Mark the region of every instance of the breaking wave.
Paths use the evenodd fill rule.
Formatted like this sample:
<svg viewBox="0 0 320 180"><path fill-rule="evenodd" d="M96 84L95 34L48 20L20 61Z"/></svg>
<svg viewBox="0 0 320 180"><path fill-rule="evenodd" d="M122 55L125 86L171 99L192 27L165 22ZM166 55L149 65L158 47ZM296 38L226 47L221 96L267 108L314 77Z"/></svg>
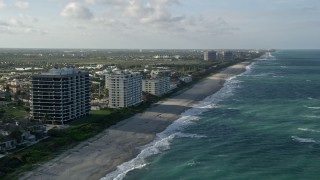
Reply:
<svg viewBox="0 0 320 180"><path fill-rule="evenodd" d="M320 131L306 128L298 128L299 131L312 132L314 132L319 133Z"/></svg>
<svg viewBox="0 0 320 180"><path fill-rule="evenodd" d="M157 136L154 141L144 146L140 147L141 151L135 158L118 166L116 170L108 174L100 180L121 180L125 177L127 173L135 169L139 169L145 167L148 163L146 162L146 158L160 153L166 150L170 149L170 145L171 141L175 138L206 138L206 135L191 134L183 133L184 129L191 125L200 118L199 115L209 110L210 109L215 108L217 103L228 97L232 96L234 90L238 85L241 81L236 80L235 77L243 75L244 73L238 75L228 79L224 85L219 91L212 95L206 98L198 104L194 105L191 109L187 110L181 114L181 117L170 125L162 132L157 134ZM251 68L249 67L247 70Z"/></svg>
<svg viewBox="0 0 320 180"><path fill-rule="evenodd" d="M291 136L292 140L295 141L303 143L316 143L317 141L311 138L303 138L296 136Z"/></svg>

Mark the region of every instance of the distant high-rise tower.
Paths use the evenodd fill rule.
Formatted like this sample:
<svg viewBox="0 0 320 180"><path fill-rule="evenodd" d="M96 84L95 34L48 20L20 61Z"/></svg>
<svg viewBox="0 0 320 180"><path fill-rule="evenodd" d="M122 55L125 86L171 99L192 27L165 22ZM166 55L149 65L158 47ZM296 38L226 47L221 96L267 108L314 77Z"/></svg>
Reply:
<svg viewBox="0 0 320 180"><path fill-rule="evenodd" d="M74 68L66 68L58 69L54 68L50 69L48 73L44 73L35 75L32 76L31 84L32 82L30 97L31 102L30 107L30 113L33 119L49 124L63 124L68 121L74 120L88 114L90 110L90 81L88 73Z"/></svg>
<svg viewBox="0 0 320 180"><path fill-rule="evenodd" d="M114 72L108 76L108 82L107 80L109 92L109 107L114 108L128 107L136 105L142 102L142 76L139 72L121 71L116 71Z"/></svg>
<svg viewBox="0 0 320 180"><path fill-rule="evenodd" d="M233 54L233 52L231 51L225 51L224 54L224 60L227 60L232 61L234 59Z"/></svg>
<svg viewBox="0 0 320 180"><path fill-rule="evenodd" d="M208 61L212 61L217 60L217 52L215 51L205 51L204 54L204 60Z"/></svg>

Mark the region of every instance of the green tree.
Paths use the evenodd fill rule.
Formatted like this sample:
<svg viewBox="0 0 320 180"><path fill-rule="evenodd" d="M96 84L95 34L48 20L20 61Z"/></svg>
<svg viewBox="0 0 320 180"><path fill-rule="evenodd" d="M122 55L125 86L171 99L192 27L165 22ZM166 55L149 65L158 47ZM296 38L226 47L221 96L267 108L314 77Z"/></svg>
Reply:
<svg viewBox="0 0 320 180"><path fill-rule="evenodd" d="M9 136L17 140L17 142L21 142L22 140L22 136L21 138L22 132L18 129L16 129L10 133Z"/></svg>

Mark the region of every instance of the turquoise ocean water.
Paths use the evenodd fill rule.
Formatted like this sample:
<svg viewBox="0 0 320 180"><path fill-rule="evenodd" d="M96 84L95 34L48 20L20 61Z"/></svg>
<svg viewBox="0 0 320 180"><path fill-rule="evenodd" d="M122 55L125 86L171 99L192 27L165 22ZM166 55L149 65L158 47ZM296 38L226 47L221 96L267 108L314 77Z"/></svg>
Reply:
<svg viewBox="0 0 320 180"><path fill-rule="evenodd" d="M280 50L250 65L246 72L229 80L219 92L207 98L201 103L184 113L183 117L170 126L163 132L158 134L159 138L154 142L142 148L142 152L135 159L120 166L118 170L108 175L105 179L147 180L188 179L296 179L320 179L320 50Z"/></svg>

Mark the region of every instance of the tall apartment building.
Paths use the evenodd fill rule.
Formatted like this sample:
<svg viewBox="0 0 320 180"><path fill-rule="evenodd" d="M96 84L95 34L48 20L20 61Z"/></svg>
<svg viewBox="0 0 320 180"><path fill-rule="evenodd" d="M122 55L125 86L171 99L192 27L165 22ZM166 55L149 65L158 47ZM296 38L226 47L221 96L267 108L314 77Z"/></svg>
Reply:
<svg viewBox="0 0 320 180"><path fill-rule="evenodd" d="M146 79L142 81L142 90L143 92L147 92L154 95L159 96L161 96L167 93L170 89L170 78L168 77L160 77L162 78L152 79Z"/></svg>
<svg viewBox="0 0 320 180"><path fill-rule="evenodd" d="M30 98L31 102L30 107L30 113L34 121L35 120L42 121L48 124L64 124L65 122L77 119L88 114L90 110L90 81L88 73L74 68L63 68L61 69L51 68L48 73L37 74L32 76Z"/></svg>
<svg viewBox="0 0 320 180"><path fill-rule="evenodd" d="M217 52L215 51L205 51L204 54L204 60L208 61L212 61L217 60Z"/></svg>
<svg viewBox="0 0 320 180"><path fill-rule="evenodd" d="M107 80L109 92L109 107L114 108L128 107L136 105L142 102L142 76L143 75L138 72L122 71L114 71L108 78L108 82Z"/></svg>
<svg viewBox="0 0 320 180"><path fill-rule="evenodd" d="M233 54L233 52L231 51L225 51L224 54L224 60L227 60L232 61L234 59Z"/></svg>
<svg viewBox="0 0 320 180"><path fill-rule="evenodd" d="M109 74L105 74L105 89L109 89L109 85L108 82L111 75Z"/></svg>

